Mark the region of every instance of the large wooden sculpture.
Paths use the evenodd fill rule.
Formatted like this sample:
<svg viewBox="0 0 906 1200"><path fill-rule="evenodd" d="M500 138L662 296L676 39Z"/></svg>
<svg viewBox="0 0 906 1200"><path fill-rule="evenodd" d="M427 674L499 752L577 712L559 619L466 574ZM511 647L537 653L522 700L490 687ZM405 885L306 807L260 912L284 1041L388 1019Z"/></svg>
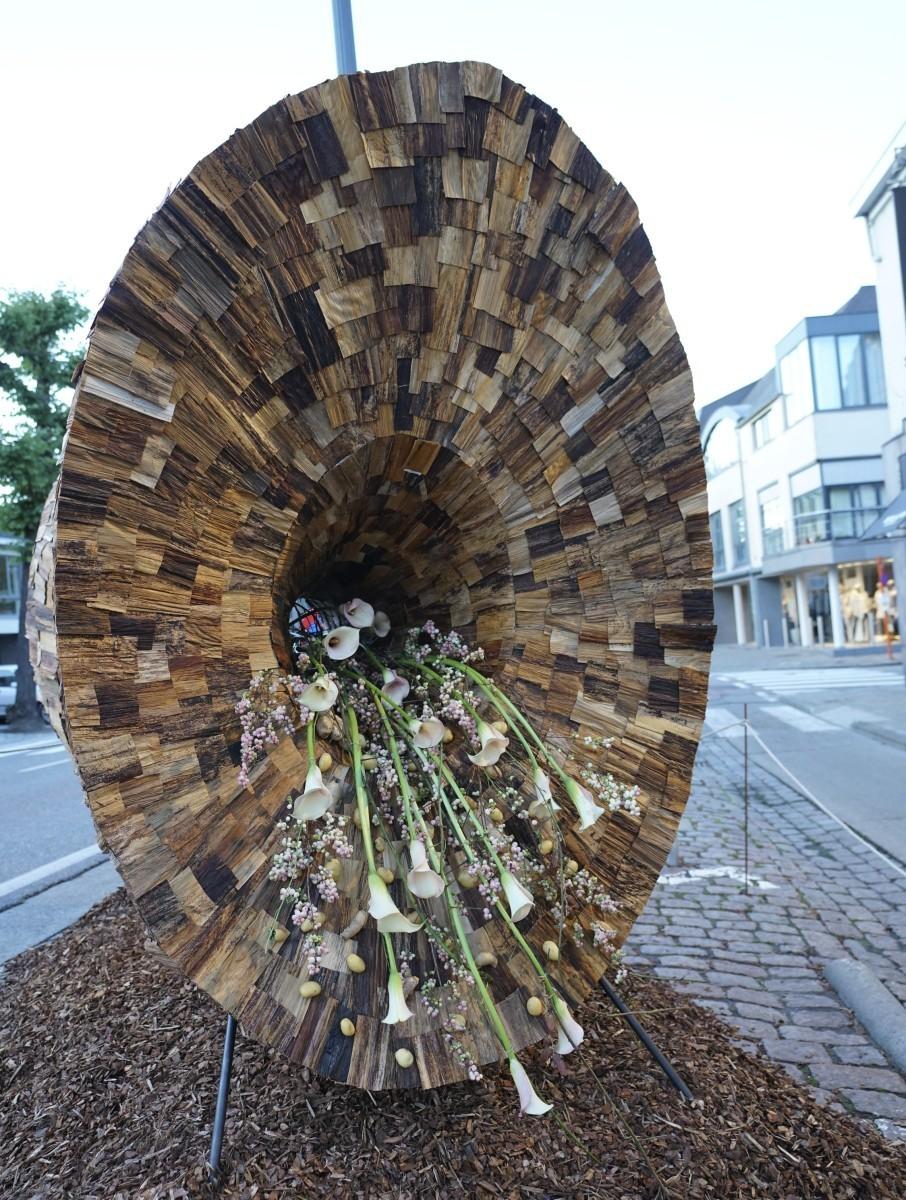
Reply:
<svg viewBox="0 0 906 1200"><path fill-rule="evenodd" d="M244 788L238 780L236 699L255 670L288 662L286 615L295 596L334 584L378 600L392 584L398 613L457 627L486 647L494 670L552 744L568 755L575 734L613 737L606 768L642 790L640 818L623 813L569 842L573 856L600 876L617 902L620 939L644 905L672 841L687 795L705 701L712 615L707 507L690 373L634 203L552 109L489 65L429 64L336 79L280 101L199 163L140 232L98 313L80 379L62 467L55 546L56 635L68 735L99 831L160 948L254 1037L323 1074L369 1088L441 1084L464 1075L424 1011L404 1027L380 1024L385 999L329 952L318 1002L300 996L295 933L276 952L265 945L278 887L267 879L277 814L305 768L301 739L284 738ZM499 953L490 988L517 1047L547 1032L524 1012L520 973L496 924L476 922L474 944ZM607 961L591 949L566 955L555 970L567 996L579 1002ZM343 876L343 916L360 906L358 863ZM397 1044L416 1047L417 1072L398 1070L391 1052ZM550 918L540 911L529 936L540 945ZM473 1048L479 1062L497 1057L492 1039ZM339 1034L343 1016L356 1018L355 1039Z"/></svg>

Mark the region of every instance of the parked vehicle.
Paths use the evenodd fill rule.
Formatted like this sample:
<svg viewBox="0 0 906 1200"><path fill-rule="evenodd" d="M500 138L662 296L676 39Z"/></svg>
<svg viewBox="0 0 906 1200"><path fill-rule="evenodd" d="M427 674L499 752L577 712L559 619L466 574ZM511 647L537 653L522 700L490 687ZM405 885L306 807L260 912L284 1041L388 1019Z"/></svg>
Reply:
<svg viewBox="0 0 906 1200"><path fill-rule="evenodd" d="M17 691L16 686L16 665L0 665L0 721L8 720L8 714L15 704Z"/></svg>

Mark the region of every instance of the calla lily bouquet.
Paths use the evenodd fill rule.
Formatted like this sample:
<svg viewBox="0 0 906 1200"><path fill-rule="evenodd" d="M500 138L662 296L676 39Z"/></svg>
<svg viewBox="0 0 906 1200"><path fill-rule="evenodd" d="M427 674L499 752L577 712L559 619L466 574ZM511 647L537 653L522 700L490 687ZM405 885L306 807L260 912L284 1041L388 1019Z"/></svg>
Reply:
<svg viewBox="0 0 906 1200"><path fill-rule="evenodd" d="M494 954L474 950L468 929L497 917L524 958L537 985L525 1008L532 1018L546 1017L557 1054L567 1055L581 1045L584 1036L557 984L557 965L565 942L588 940L612 958L615 933L607 918L617 907L590 871L565 852L564 829L586 830L618 809L638 816L638 789L624 785L589 763L576 780L518 707L480 666L484 652L431 622L395 635L387 615L356 597L341 605L315 608L302 601L301 635L295 639L296 671L257 674L236 707L242 725L240 783L247 786L258 761L285 735L306 728L307 770L301 788L289 798L280 847L272 861L271 878L281 883L279 914L302 931L306 977L299 990L317 1004L324 929L338 925L332 915L357 838L367 869L367 904L341 934L350 939L372 920L380 936L384 961L369 964L353 952L345 960L351 971L382 970L386 981L386 1025L408 1022L419 1004L435 1019L448 1012L442 1035L470 1078L482 1077L462 1040L473 998L507 1058L523 1114L542 1115L551 1107L535 1092L492 997ZM420 932L430 940L438 974L420 981L412 972L407 939ZM520 927L539 901L557 924L557 937L537 947ZM415 1064L411 1050L398 1050L396 1059L403 1069ZM278 946L289 934L275 921L270 940ZM588 752L607 746L603 739L584 738ZM346 795L355 799L351 817L342 816ZM346 1035L355 1036L355 1024L347 1018L340 1025ZM332 748L318 754L318 741Z"/></svg>

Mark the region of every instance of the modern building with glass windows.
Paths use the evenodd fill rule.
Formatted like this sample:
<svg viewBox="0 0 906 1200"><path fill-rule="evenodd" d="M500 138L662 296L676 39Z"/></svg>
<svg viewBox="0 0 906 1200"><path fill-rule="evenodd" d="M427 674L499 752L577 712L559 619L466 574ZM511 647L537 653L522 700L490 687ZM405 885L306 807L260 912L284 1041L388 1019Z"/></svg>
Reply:
<svg viewBox="0 0 906 1200"><path fill-rule="evenodd" d="M826 644L839 648L866 646L897 630L896 595L888 544L884 538L865 540L863 536L887 504L881 448L889 434L885 382L874 288L864 287L833 315L804 318L776 347L775 364L761 379L710 404L700 411L715 562L715 602L719 641L780 646Z"/></svg>

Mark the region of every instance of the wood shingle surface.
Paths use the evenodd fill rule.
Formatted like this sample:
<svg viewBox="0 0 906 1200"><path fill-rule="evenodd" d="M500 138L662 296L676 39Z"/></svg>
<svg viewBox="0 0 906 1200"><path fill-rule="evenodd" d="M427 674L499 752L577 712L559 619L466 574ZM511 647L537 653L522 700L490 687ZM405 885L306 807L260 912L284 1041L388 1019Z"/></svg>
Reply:
<svg viewBox="0 0 906 1200"><path fill-rule="evenodd" d="M582 836L567 834L568 851L598 874L620 905L614 926L624 938L655 882L683 811L704 710L713 630L707 502L690 373L634 203L551 108L485 63L432 63L332 80L279 102L200 162L140 232L97 315L79 384L61 471L54 562L56 645L68 732L95 822L162 951L260 1041L330 1077L371 1088L437 1085L465 1074L424 1007L405 1025L386 1027L378 941L370 922L352 945L337 935L365 898L360 859L344 864L337 925L328 927L321 996L304 1000L298 930L275 953L264 946L280 888L266 878L283 804L305 775L304 737L283 740L239 787L237 699L254 671L288 661L285 620L289 602L303 590L340 583L404 618L451 624L486 647L498 675L555 747L572 754L575 734L613 737L599 764L643 790L640 819L621 813ZM531 977L502 930L473 911L474 944L499 954L488 982L517 1048L548 1034L546 1019L526 1016ZM577 1003L605 966L598 953L566 948L553 973ZM499 1055L476 1004L466 1041L480 1063ZM528 936L538 945L556 930L540 904ZM418 975L432 966L426 940L410 938ZM346 970L348 948L375 965L361 976ZM392 1053L403 1044L415 1052L415 1068L401 1070ZM354 1039L338 1031L344 1015L357 1022Z"/></svg>

